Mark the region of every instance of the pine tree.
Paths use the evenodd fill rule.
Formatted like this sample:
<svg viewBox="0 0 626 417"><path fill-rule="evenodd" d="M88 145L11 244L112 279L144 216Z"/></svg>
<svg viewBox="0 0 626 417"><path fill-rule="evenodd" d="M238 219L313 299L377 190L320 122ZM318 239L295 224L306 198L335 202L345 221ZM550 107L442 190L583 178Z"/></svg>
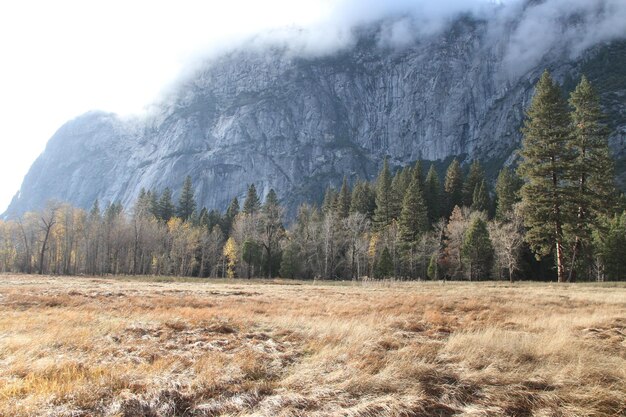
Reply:
<svg viewBox="0 0 626 417"><path fill-rule="evenodd" d="M212 230L208 228L210 219L209 218L209 212L206 207L203 207L200 211L198 218L198 225L204 228L207 232Z"/></svg>
<svg viewBox="0 0 626 417"><path fill-rule="evenodd" d="M177 210L177 215L181 220L186 221L190 219L194 213L196 209L196 203L194 197L194 192L192 186L192 181L190 176L187 176L184 182L181 194L179 200Z"/></svg>
<svg viewBox="0 0 626 417"><path fill-rule="evenodd" d="M515 172L506 167L499 172L499 173L496 183L496 219L500 221L504 221L509 217L515 203L519 202L519 190L522 186L522 182Z"/></svg>
<svg viewBox="0 0 626 417"><path fill-rule="evenodd" d="M619 215L615 215L612 219L607 216L601 216L598 218L600 226L594 232L594 245L601 273L598 279L603 281L605 277L612 280L623 279L626 275L626 211Z"/></svg>
<svg viewBox="0 0 626 417"><path fill-rule="evenodd" d="M136 201L133 210L133 216L136 218L140 218L151 214L151 204L150 193L146 192L144 188L142 188Z"/></svg>
<svg viewBox="0 0 626 417"><path fill-rule="evenodd" d="M166 187L158 201L157 206L157 218L164 222L168 222L175 213L175 207L172 201L172 194L169 188Z"/></svg>
<svg viewBox="0 0 626 417"><path fill-rule="evenodd" d="M345 176L340 190L337 202L337 213L339 218L343 219L347 218L350 212L351 200L351 193L347 182L347 178Z"/></svg>
<svg viewBox="0 0 626 417"><path fill-rule="evenodd" d="M240 208L239 203L237 197L235 197L231 202L228 207L226 212L226 216L232 219L234 219L239 213Z"/></svg>
<svg viewBox="0 0 626 417"><path fill-rule="evenodd" d="M440 270L438 261L439 257L437 252L430 257L430 258L427 271L427 275L429 279L434 280L438 280L440 276Z"/></svg>
<svg viewBox="0 0 626 417"><path fill-rule="evenodd" d="M375 193L367 182L358 181L354 187L351 198L350 213L363 213L369 220L373 220L374 212L376 207L375 198Z"/></svg>
<svg viewBox="0 0 626 417"><path fill-rule="evenodd" d="M465 269L468 273L469 279L471 281L482 278L488 279L493 265L494 253L493 246L490 239L486 224L480 217L476 217L472 222L466 232L461 251L462 257L466 267Z"/></svg>
<svg viewBox="0 0 626 417"><path fill-rule="evenodd" d="M429 225L426 206L424 200L422 191L417 181L413 179L410 184L405 193L401 212L399 222L400 231L403 241L410 243L416 242L421 234L428 230Z"/></svg>
<svg viewBox="0 0 626 417"><path fill-rule="evenodd" d="M301 254L297 245L293 242L289 242L286 246L283 252L280 269L280 277L294 279L299 277L301 268Z"/></svg>
<svg viewBox="0 0 626 417"><path fill-rule="evenodd" d="M474 193L477 186L480 188L480 184L485 180L485 176L483 168L478 160L474 160L471 165L469 171L468 175L463 185L463 204L468 207L471 207L474 203Z"/></svg>
<svg viewBox="0 0 626 417"><path fill-rule="evenodd" d="M159 206L156 191L148 191L147 193L147 197L146 197L150 202L150 213L157 219L159 219Z"/></svg>
<svg viewBox="0 0 626 417"><path fill-rule="evenodd" d="M407 189L411 181L412 177L412 171L410 167L405 167L397 172L392 181L392 187L394 198L396 204L394 208L395 211L392 217L397 218L399 215L399 211L401 208L401 203Z"/></svg>
<svg viewBox="0 0 626 417"><path fill-rule="evenodd" d="M265 250L266 258L266 268L268 279L273 276L272 266L282 238L284 234L284 227L282 223L283 211L280 205L276 194L273 189L270 189L265 202L262 208L261 225L261 243Z"/></svg>
<svg viewBox="0 0 626 417"><path fill-rule="evenodd" d="M446 174L444 185L444 189L446 197L447 209L446 215L452 212L453 208L456 206L462 207L463 203L463 176L460 165L457 159L455 158L448 167Z"/></svg>
<svg viewBox="0 0 626 417"><path fill-rule="evenodd" d="M432 225L439 219L442 213L441 212L440 180L433 164L431 164L425 181L424 192L424 199L427 207L429 222Z"/></svg>
<svg viewBox="0 0 626 417"><path fill-rule="evenodd" d="M223 220L221 214L217 210L213 209L208 212L208 221L206 227L208 232L213 232L215 227L219 227L224 235L221 225ZM231 205L235 204L238 208L238 202L236 197ZM227 210L227 215L229 215L228 212ZM231 209L231 207L228 208Z"/></svg>
<svg viewBox="0 0 626 417"><path fill-rule="evenodd" d="M259 264L261 260L261 248L259 244L253 240L247 239L243 242L242 249L242 260L246 263L247 267L247 278L250 279L251 277L253 267Z"/></svg>
<svg viewBox="0 0 626 417"><path fill-rule="evenodd" d="M565 238L564 229L573 222L571 175L574 156L571 144L570 120L566 104L559 87L546 70L537 84L536 91L529 108L523 131L524 137L521 151L522 161L518 170L527 181L521 189L524 221L527 229L526 240L538 257L543 257L555 251L558 281L563 283L566 279L564 251Z"/></svg>
<svg viewBox="0 0 626 417"><path fill-rule="evenodd" d="M389 250L386 245L383 250L380 258L376 266L376 274L377 278L386 278L392 276L393 270L393 261Z"/></svg>
<svg viewBox="0 0 626 417"><path fill-rule="evenodd" d="M374 214L374 221L378 229L382 229L391 223L396 212L396 207L395 194L392 186L392 179L387 158L385 158L383 165L376 182L376 208Z"/></svg>
<svg viewBox="0 0 626 417"><path fill-rule="evenodd" d="M327 213L335 212L337 208L339 196L337 192L332 186L328 186L325 191L324 198L321 209L324 214L329 214Z"/></svg>
<svg viewBox="0 0 626 417"><path fill-rule="evenodd" d="M571 93L569 102L573 109L571 116L573 135L572 143L576 156L573 166L577 189L574 198L577 212L576 225L571 232L575 237L570 272L568 280L572 280L575 269L575 264L581 252L590 249L592 226L597 223L597 214L608 214L614 206L613 202L615 193L613 172L614 168L608 144L608 131L602 122L603 117L598 96L587 79L583 76L575 91Z"/></svg>
<svg viewBox="0 0 626 417"><path fill-rule="evenodd" d="M247 215L253 215L258 214L261 208L261 203L254 184L250 184L245 201L243 207L243 213Z"/></svg>
<svg viewBox="0 0 626 417"><path fill-rule="evenodd" d="M424 190L425 184L425 180L423 170L423 162L422 160L418 160L415 164L411 171L411 176L412 174L411 180L413 180L417 181L418 185L419 185L420 189ZM410 180L409 183L410 185Z"/></svg>
<svg viewBox="0 0 626 417"><path fill-rule="evenodd" d="M221 227L224 236L229 236L231 231L234 220L239 213L240 208L239 203L237 198L235 196L231 202L223 218L218 213L213 210L208 215L211 221L212 216L211 215L213 212L215 216L213 218L217 218L218 223ZM209 226L214 222L210 221Z"/></svg>
<svg viewBox="0 0 626 417"><path fill-rule="evenodd" d="M473 194L472 202L471 206L472 210L481 211L488 211L490 206L489 195L487 189L486 181L483 179L481 182L476 184Z"/></svg>

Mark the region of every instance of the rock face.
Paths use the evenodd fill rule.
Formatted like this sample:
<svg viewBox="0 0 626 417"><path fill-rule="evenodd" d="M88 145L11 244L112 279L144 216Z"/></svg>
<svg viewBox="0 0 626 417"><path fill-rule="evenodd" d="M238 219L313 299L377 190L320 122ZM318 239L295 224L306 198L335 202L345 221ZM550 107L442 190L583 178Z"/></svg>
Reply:
<svg viewBox="0 0 626 417"><path fill-rule="evenodd" d="M50 199L59 199L87 209L97 197L101 203L117 200L129 209L142 188L160 191L169 185L176 198L185 177L191 175L199 205L223 210L234 196L244 198L247 185L253 182L264 196L272 186L292 212L299 202L318 199L326 185L340 183L344 175L350 179L374 177L385 154L396 167L419 159L440 160L456 155L480 159L495 169L513 158L521 137L519 131L534 85L544 68L549 68L558 79L571 85L585 68L603 68L588 75L609 101L614 130L613 144L618 155L623 155L626 132L626 98L625 66L597 65L597 60L626 56L626 41L591 48L576 60L567 59L564 51L553 51L523 75L511 76L504 62L504 44L488 36L485 23L462 18L444 33L399 49L379 47L372 32L365 31L355 47L323 57L304 58L279 48L256 52L238 50L214 60L178 90L174 98L152 115L141 119L123 120L115 115L91 112L67 123L51 138L44 153L34 163L5 215L14 216L42 207ZM613 75L619 80L606 86L604 82Z"/></svg>

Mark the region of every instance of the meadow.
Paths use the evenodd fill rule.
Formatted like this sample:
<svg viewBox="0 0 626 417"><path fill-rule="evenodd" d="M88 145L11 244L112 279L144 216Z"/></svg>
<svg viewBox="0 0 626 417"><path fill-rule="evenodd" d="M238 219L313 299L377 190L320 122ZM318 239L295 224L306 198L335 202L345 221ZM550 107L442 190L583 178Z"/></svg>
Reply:
<svg viewBox="0 0 626 417"><path fill-rule="evenodd" d="M118 277L108 278L0 275L0 416L419 416L626 416L626 284L579 284L422 282L390 283L219 280Z"/></svg>

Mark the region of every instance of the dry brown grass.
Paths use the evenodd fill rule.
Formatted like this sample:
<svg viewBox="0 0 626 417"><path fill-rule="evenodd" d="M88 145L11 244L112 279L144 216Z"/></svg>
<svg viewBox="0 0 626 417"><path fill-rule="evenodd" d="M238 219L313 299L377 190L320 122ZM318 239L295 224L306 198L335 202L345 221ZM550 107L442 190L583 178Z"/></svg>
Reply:
<svg viewBox="0 0 626 417"><path fill-rule="evenodd" d="M626 286L507 284L414 283L387 285L316 285L300 283L196 282L144 282L127 279L63 278L0 275L0 416L479 416L626 416Z"/></svg>

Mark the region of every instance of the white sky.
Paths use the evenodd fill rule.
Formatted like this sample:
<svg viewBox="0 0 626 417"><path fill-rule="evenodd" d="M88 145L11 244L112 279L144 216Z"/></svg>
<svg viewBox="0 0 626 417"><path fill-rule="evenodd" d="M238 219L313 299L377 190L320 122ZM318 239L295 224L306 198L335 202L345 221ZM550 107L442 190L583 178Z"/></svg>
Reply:
<svg viewBox="0 0 626 417"><path fill-rule="evenodd" d="M183 67L204 51L223 41L251 34L265 28L291 25L306 26L325 17L329 13L331 0L302 1L298 0L197 0L160 1L136 0L127 1L119 0L96 1L86 0L18 0L0 2L0 214L4 211L19 188L29 167L44 149L47 141L63 123L89 110L98 109L122 114L137 113L157 97L160 91L175 79Z"/></svg>

